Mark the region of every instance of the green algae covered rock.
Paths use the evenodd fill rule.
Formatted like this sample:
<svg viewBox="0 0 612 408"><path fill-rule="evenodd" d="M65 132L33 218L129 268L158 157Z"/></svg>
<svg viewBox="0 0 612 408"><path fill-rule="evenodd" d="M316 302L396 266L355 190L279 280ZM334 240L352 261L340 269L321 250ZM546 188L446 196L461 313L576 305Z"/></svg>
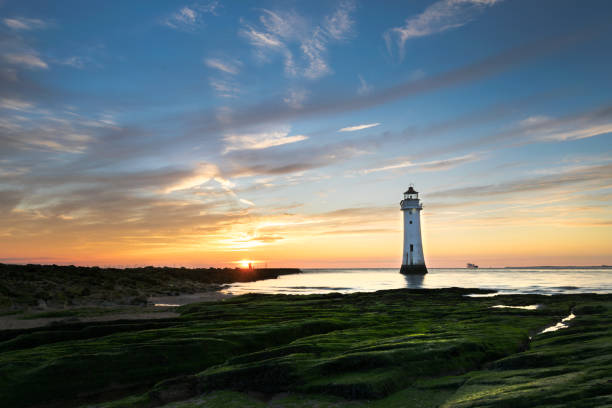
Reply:
<svg viewBox="0 0 612 408"><path fill-rule="evenodd" d="M278 295L245 295L218 302L194 304L179 308L180 317L159 322L79 323L77 330L69 325L15 333L0 333L0 400L11 406L31 407L52 403L57 406L122 407L302 407L406 407L489 407L578 406L609 405L612 392L612 295L564 295L552 296L520 295L479 298L465 297L474 291L456 288L439 290L396 290L371 293L298 296ZM573 310L576 316L560 331L538 334L545 328L556 324ZM491 307L499 304L516 306L541 305L533 310Z"/></svg>

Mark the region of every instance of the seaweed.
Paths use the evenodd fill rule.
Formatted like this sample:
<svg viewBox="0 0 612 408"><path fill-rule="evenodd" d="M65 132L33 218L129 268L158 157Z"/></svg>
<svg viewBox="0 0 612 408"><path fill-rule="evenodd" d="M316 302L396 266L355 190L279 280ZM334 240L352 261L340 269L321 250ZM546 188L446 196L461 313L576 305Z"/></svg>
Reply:
<svg viewBox="0 0 612 408"><path fill-rule="evenodd" d="M243 295L220 302L193 304L178 308L181 317L162 321L135 321L118 324L82 323L22 331L18 336L0 336L0 400L11 406L36 406L41 405L109 407L274 406L362 406L399 407L409 401L415 406L433 407L532 406L555 406L571 402L575 407L609 403L612 373L612 295L498 296L494 298L471 298L464 295L473 291L454 288L434 290L394 290L369 293L297 296L285 295ZM578 315L565 330L537 334L569 314L571 309ZM491 308L498 303L511 305L541 304L537 310ZM116 399L117 391L142 390L122 399Z"/></svg>

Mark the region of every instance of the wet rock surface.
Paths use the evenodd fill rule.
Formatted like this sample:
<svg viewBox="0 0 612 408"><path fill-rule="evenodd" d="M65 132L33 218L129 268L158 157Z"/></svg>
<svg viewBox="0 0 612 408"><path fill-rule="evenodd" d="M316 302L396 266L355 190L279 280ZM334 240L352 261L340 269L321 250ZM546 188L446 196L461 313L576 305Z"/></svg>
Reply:
<svg viewBox="0 0 612 408"><path fill-rule="evenodd" d="M598 406L610 403L612 370L612 295L502 295L487 299L463 296L476 290L454 288L435 290L395 290L366 293L299 296L279 295L243 295L215 302L192 304L174 309L181 315L172 319L65 324L47 328L0 333L0 399L13 406L170 407L228 407L237 406L345 407L362 406L387 407L477 407ZM565 322L569 327L555 332L537 334L568 316L574 310L576 318ZM125 399L113 397L120 386L142 389ZM492 308L500 304L511 306L542 305L537 308ZM88 398L106 402L88 403Z"/></svg>
<svg viewBox="0 0 612 408"><path fill-rule="evenodd" d="M251 269L227 268L180 268L160 267L124 268L126 269L91 267L51 265L13 265L0 263L0 310L19 310L35 308L39 310L76 307L108 307L120 305L146 305L149 296L167 296L191 293L219 291L221 284L236 282L247 282L265 279L273 279L285 274L300 273L298 268L273 268Z"/></svg>

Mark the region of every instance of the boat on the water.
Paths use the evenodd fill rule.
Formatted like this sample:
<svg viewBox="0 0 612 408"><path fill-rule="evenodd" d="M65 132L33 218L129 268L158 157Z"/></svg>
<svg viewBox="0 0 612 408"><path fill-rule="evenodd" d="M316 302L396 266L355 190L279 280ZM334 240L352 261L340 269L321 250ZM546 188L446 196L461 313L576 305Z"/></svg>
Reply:
<svg viewBox="0 0 612 408"><path fill-rule="evenodd" d="M469 269L478 269L478 265L471 263L467 263L467 264L466 268Z"/></svg>

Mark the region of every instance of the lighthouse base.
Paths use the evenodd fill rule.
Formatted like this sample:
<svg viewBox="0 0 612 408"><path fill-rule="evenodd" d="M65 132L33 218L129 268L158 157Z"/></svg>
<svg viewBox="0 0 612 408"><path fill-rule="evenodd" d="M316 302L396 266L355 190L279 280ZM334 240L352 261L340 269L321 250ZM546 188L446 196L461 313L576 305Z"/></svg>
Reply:
<svg viewBox="0 0 612 408"><path fill-rule="evenodd" d="M427 269L425 265L424 264L422 265L402 265L400 271L401 274L409 275L416 274L421 274L419 275L427 274Z"/></svg>

